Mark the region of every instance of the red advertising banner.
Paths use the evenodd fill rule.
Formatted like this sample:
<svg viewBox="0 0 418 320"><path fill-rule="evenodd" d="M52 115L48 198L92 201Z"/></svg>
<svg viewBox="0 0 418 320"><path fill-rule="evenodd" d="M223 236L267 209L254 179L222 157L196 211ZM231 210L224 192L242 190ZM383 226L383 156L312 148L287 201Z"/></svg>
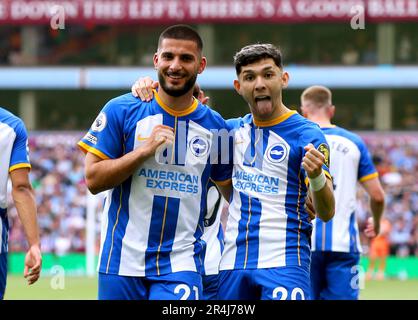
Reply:
<svg viewBox="0 0 418 320"><path fill-rule="evenodd" d="M124 24L157 24L186 23L196 24L201 23L288 23L313 22L348 21L357 16L363 15L367 22L412 21L418 21L418 0L85 0L54 0L0 0L0 24L43 24L48 23L53 19L65 19L65 23Z"/></svg>

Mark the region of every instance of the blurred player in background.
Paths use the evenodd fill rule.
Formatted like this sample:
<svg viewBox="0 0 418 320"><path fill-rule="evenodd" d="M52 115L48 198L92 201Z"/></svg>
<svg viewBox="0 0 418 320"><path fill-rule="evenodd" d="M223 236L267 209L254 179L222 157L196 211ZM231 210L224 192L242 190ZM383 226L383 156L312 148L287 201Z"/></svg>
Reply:
<svg viewBox="0 0 418 320"><path fill-rule="evenodd" d="M9 176L12 184L12 196L17 212L22 223L29 246L24 263L24 276L27 280L29 284L33 284L39 279L42 263L37 217L36 203L29 177L29 171L31 167L29 160L27 133L23 121L8 111L0 107L0 187L0 229L1 233L0 244L0 299L3 299L5 291L7 275L8 233L9 227L7 213L7 184Z"/></svg>
<svg viewBox="0 0 418 320"><path fill-rule="evenodd" d="M365 144L359 136L340 127L330 124L335 112L335 107L332 103L332 93L328 88L320 86L311 86L303 92L301 98L301 110L303 115L320 126L331 148L331 154L330 171L333 178L336 207L336 212L334 217L331 221L325 222L319 217L313 221L312 246L312 263L311 267L312 299L342 299L347 300L358 299L359 291L358 284L354 283L353 279L358 278L361 248L358 227L355 214L356 208L356 196L357 182L360 182L370 196L370 203L373 219L368 224L365 231L366 236L373 237L379 234L381 217L384 209L384 192L380 183L377 173Z"/></svg>
<svg viewBox="0 0 418 320"><path fill-rule="evenodd" d="M200 103L193 96L193 89L198 75L205 69L206 59L202 55L203 43L198 33L188 26L178 25L167 28L160 35L157 52L154 56L154 65L158 72L160 87L150 102L141 102L129 93L109 101L79 145L86 153L86 179L88 187L94 193L109 189L102 222L102 241L99 265L99 299L131 299L192 300L202 298L201 259L203 224L206 211L206 187L211 179L221 183L230 181L230 167L210 164L209 149L213 144L211 130L226 129L226 124L220 115Z"/></svg>
<svg viewBox="0 0 418 320"><path fill-rule="evenodd" d="M380 233L376 237L371 239L369 251L369 264L366 279L369 280L373 279L376 266L377 266L376 280L384 280L385 277L386 261L390 251L390 244L389 237L391 230L391 224L389 220L385 218L381 219Z"/></svg>
<svg viewBox="0 0 418 320"><path fill-rule="evenodd" d="M203 291L202 300L218 300L218 290L219 264L224 245L224 235L223 228L221 224L221 218L223 210L226 204L226 201L214 183L211 180L208 185L206 212L204 223L205 228L203 233L202 240L204 242L202 279L203 287ZM159 82L154 82L149 76L138 79L131 88L132 93L135 97L139 97L143 101L150 101L154 95L153 90L158 88ZM193 91L193 96L199 100L202 104L206 104L209 99L204 93L196 82Z"/></svg>

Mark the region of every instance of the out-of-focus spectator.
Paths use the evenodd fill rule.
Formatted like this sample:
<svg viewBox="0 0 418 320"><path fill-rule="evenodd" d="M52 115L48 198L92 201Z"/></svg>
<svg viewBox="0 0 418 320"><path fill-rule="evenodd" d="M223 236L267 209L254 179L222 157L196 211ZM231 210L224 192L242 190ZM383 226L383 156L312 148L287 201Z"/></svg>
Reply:
<svg viewBox="0 0 418 320"><path fill-rule="evenodd" d="M402 63L410 63L412 59L412 44L409 36L405 34L401 36L400 41L398 47L398 53L397 51L399 62Z"/></svg>
<svg viewBox="0 0 418 320"><path fill-rule="evenodd" d="M407 104L405 108L405 114L403 119L403 123L404 129L409 130L418 130L418 105L412 104Z"/></svg>
<svg viewBox="0 0 418 320"><path fill-rule="evenodd" d="M385 216L393 226L389 235L391 254L399 256L417 255L418 223L418 134L393 134L364 134L362 135L372 154L384 188L387 196L386 202ZM359 197L360 204L358 205L364 210L361 197ZM365 218L361 217L362 223ZM364 240L367 246L367 240Z"/></svg>
<svg viewBox="0 0 418 320"><path fill-rule="evenodd" d="M373 65L377 64L377 52L375 44L373 42L369 42L364 52L362 53L361 58L361 63L364 64L369 65Z"/></svg>
<svg viewBox="0 0 418 320"><path fill-rule="evenodd" d="M54 245L55 249L55 254L60 257L65 255L70 252L71 246L71 240L68 235L64 234L64 233L62 230L61 233L56 237Z"/></svg>
<svg viewBox="0 0 418 320"><path fill-rule="evenodd" d="M414 216L413 231L414 229L411 241L411 244L412 254L418 257L418 214Z"/></svg>
<svg viewBox="0 0 418 320"><path fill-rule="evenodd" d="M83 156L76 147L76 143L79 139L81 134L75 133L35 134L29 137L29 145L31 152L32 169L30 175L35 192L38 209L38 218L41 237L41 244L43 251L63 255L69 252L83 252L85 247L86 209L86 188L84 182L84 161ZM9 217L11 226L10 231L10 251L23 251L26 245L15 207L11 203Z"/></svg>
<svg viewBox="0 0 418 320"><path fill-rule="evenodd" d="M396 220L391 232L390 236L390 240L392 249L391 253L395 255L400 257L404 257L409 255L409 246L411 238L411 228L401 216L400 218Z"/></svg>
<svg viewBox="0 0 418 320"><path fill-rule="evenodd" d="M349 44L346 48L345 51L342 52L341 59L342 64L347 65L353 65L358 64L359 58L359 52L356 50L355 50L353 46Z"/></svg>

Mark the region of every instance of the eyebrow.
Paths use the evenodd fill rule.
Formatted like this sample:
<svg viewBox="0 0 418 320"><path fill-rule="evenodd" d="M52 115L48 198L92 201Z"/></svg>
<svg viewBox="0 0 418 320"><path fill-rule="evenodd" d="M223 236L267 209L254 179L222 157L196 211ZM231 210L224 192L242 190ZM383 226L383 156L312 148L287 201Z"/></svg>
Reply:
<svg viewBox="0 0 418 320"><path fill-rule="evenodd" d="M178 55L181 59L183 59L185 58L194 60L195 58L194 54L186 53L177 54L171 51L163 51L162 53L161 51L161 56L164 57L173 57Z"/></svg>
<svg viewBox="0 0 418 320"><path fill-rule="evenodd" d="M194 60L195 56L193 54L185 53L184 54L180 54L180 57L186 58L184 57L189 58L193 58Z"/></svg>
<svg viewBox="0 0 418 320"><path fill-rule="evenodd" d="M273 66L267 66L265 67L259 71L263 72L273 70ZM249 69L245 70L242 72L243 74L248 73L255 73L257 72L253 69Z"/></svg>

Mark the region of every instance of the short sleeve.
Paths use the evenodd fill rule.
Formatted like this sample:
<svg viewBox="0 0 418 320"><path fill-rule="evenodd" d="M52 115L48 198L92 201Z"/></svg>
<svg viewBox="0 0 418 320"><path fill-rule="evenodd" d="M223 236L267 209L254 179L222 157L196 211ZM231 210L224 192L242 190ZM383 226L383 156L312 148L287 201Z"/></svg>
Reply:
<svg viewBox="0 0 418 320"><path fill-rule="evenodd" d="M13 144L11 155L9 168L9 172L17 169L24 168L31 168L29 157L29 152L27 131L23 122L19 119L14 129L16 134L15 140Z"/></svg>
<svg viewBox="0 0 418 320"><path fill-rule="evenodd" d="M112 100L107 103L94 121L89 131L78 143L78 145L82 151L92 153L102 159L113 159L118 158L123 155L123 146L124 136L123 123L124 111L120 104L114 100Z"/></svg>
<svg viewBox="0 0 418 320"><path fill-rule="evenodd" d="M371 179L378 177L378 174L376 169L373 163L369 152L363 140L359 137L358 136L358 140L356 143L359 149L360 153L360 158L358 174L358 179L360 182L364 182Z"/></svg>

